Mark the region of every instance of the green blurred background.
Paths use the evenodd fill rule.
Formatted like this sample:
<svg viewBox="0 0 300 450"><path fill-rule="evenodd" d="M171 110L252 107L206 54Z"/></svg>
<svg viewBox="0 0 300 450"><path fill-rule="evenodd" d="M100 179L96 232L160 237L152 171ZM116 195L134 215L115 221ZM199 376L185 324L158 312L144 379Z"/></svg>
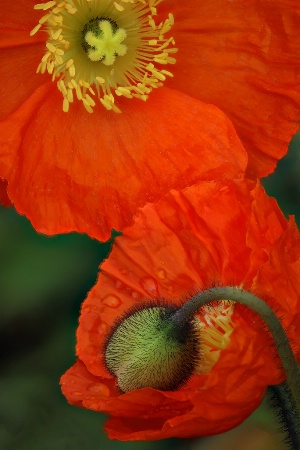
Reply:
<svg viewBox="0 0 300 450"><path fill-rule="evenodd" d="M74 362L75 331L81 303L95 281L98 265L109 251L110 243L101 244L83 235L74 234L52 237L37 234L26 219L20 216L12 209L0 208L0 253L1 257L0 274L0 330L2 358L0 408L0 450L9 450L149 450L185 449L190 450L225 450L229 449L258 450L279 450L285 448L277 431L276 421L266 402L241 426L225 434L216 437L183 440L171 439L161 441L125 443L108 440L103 431L105 416L68 405L59 388L59 378ZM300 217L300 137L296 136L292 141L288 155L280 163L276 172L264 181L268 193L276 197L285 214L295 214L299 225Z"/></svg>

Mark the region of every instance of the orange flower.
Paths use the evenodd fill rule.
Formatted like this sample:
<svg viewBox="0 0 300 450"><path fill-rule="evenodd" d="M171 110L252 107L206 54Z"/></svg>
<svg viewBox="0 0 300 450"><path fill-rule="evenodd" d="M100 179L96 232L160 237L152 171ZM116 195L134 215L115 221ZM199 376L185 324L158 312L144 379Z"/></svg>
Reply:
<svg viewBox="0 0 300 450"><path fill-rule="evenodd" d="M241 423L261 402L267 385L283 382L283 375L272 341L257 317L246 308L228 303L202 309L198 314L202 356L194 374L184 386L176 391L162 391L149 388L139 389L123 394L116 387L117 380L107 370L104 360L104 345L115 321L133 306L138 307L143 299L165 299L170 305L177 305L190 294L208 288L213 284L242 286L267 301L279 315L292 343L297 341L300 322L299 305L300 236L293 219L286 221L274 199L268 197L260 185L250 181L238 180L234 181L209 181L178 191L173 190L156 204L148 204L140 212L133 226L125 230L123 236L117 238L110 256L102 265L98 280L83 304L77 336L77 349L78 361L61 379L63 393L71 404L112 415L105 426L110 438L124 440L141 440L208 435L223 432Z"/></svg>
<svg viewBox="0 0 300 450"><path fill-rule="evenodd" d="M225 177L237 177L244 171L245 157L229 122L213 106L206 106L184 94L215 104L229 114L242 138L250 157L249 176L265 175L273 170L277 160L286 152L288 142L296 129L300 108L298 46L299 0L247 1L201 1L196 7L180 0L119 1L105 0L54 2L35 5L35 0L22 0L12 3L0 0L1 12L0 31L1 35L0 142L0 176L8 180L8 194L19 212L27 216L38 231L50 234L73 231L85 232L102 240L109 238L111 228L122 229L131 222L137 208L158 198L172 188L182 188L213 173ZM159 87L163 83L172 89ZM110 110L122 110L122 115Z"/></svg>

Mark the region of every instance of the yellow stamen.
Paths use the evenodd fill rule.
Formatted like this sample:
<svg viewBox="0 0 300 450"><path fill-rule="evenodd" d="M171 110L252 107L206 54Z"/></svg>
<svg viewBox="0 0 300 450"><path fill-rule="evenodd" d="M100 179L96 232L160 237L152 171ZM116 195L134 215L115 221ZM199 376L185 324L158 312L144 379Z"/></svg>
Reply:
<svg viewBox="0 0 300 450"><path fill-rule="evenodd" d="M43 25L39 24L37 25L31 30L30 35L31 36L35 35L41 27Z"/></svg>
<svg viewBox="0 0 300 450"><path fill-rule="evenodd" d="M41 10L46 10L51 8L58 2L54 1L48 1L50 2L40 4L36 4L34 7L34 9L38 10L43 9Z"/></svg>
<svg viewBox="0 0 300 450"><path fill-rule="evenodd" d="M116 2L113 3L115 7L118 11L123 11L124 9L124 7Z"/></svg>
<svg viewBox="0 0 300 450"><path fill-rule="evenodd" d="M204 314L198 317L198 322L201 335L201 347L202 357L195 373L201 374L209 372L218 360L220 356L221 351L227 347L234 328L234 324L231 319L235 305L231 302L225 301L214 307L210 306L203 308Z"/></svg>
<svg viewBox="0 0 300 450"><path fill-rule="evenodd" d="M66 97L63 99L63 110L64 112L68 112L69 110L69 103Z"/></svg>
<svg viewBox="0 0 300 450"><path fill-rule="evenodd" d="M169 14L166 20L156 24L154 17L157 13L157 6L162 0L57 0L34 5L34 10L46 11L29 35L33 36L43 27L48 34L45 52L37 69L41 74L49 73L63 96L63 111L69 111L70 104L77 100L82 102L86 110L91 113L96 105L96 96L107 110L120 111L115 102L115 98L122 96L128 99L135 97L145 102L153 89L160 87L167 77L173 77L172 72L159 68L168 64L174 64L176 60L171 55L178 50L173 47L175 43L172 37L166 38L165 34L169 32L174 22L173 14Z"/></svg>

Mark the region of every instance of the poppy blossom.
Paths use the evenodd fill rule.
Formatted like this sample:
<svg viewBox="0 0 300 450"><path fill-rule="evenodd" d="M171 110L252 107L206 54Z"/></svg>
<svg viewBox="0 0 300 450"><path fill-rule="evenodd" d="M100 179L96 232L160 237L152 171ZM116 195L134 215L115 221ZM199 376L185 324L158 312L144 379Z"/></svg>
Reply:
<svg viewBox="0 0 300 450"><path fill-rule="evenodd" d="M239 286L265 300L279 315L296 352L300 351L295 346L300 323L299 304L300 237L293 218L286 221L274 199L267 196L260 184L247 180L229 181L206 181L180 191L173 190L156 204L147 204L139 213L133 225L124 230L124 234L116 239L111 254L103 264L96 284L83 304L77 334L77 362L61 377L62 392L71 404L111 415L105 427L110 438L124 440L152 440L170 437L188 437L221 433L241 423L261 402L267 386L280 383L285 379L271 337L259 318L247 308L230 302L218 303L212 307L203 307L197 315L200 338L200 358L191 375L184 384L177 389L169 390L148 388L118 389L118 377L113 375L107 363L107 354L115 326L130 310L143 308L147 298L154 304L165 303L176 307L195 292L199 292L214 285Z"/></svg>
<svg viewBox="0 0 300 450"><path fill-rule="evenodd" d="M73 231L85 232L102 240L109 238L111 228L121 230L130 223L138 208L168 192L170 188L182 188L214 172L223 177L237 177L244 172L245 157L240 145L232 141L233 129L216 108L203 105L199 100L215 104L231 117L251 159L247 174L261 176L271 172L279 158L286 152L288 142L296 129L300 108L298 46L299 5L296 1L247 2L241 1L201 1L197 8L179 0L119 1L51 1L37 5L34 0L22 0L12 3L0 0L1 66L0 109L0 176L8 180L8 193L17 210L28 217L38 231L50 234Z"/></svg>

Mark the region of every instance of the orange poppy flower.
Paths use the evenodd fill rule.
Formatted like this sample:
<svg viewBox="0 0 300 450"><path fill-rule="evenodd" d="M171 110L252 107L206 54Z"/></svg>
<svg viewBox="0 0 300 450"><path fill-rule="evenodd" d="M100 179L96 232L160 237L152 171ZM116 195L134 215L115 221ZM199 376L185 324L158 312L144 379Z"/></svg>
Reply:
<svg viewBox="0 0 300 450"><path fill-rule="evenodd" d="M267 385L281 383L284 378L271 338L255 315L246 308L229 302L202 309L197 316L201 335L201 358L194 373L184 386L175 391L163 391L150 388L137 389L122 394L117 387L117 380L107 369L104 356L106 343L115 322L133 307L138 308L145 297L154 301L167 301L169 305L178 305L193 292L198 292L214 284L240 286L264 299L278 312L292 342L298 342L297 335L300 323L299 304L300 236L293 219L286 221L273 198L268 197L260 184L244 180L231 181L206 181L180 191L173 190L156 204L148 204L140 212L133 226L126 229L123 236L117 238L109 258L102 264L97 283L83 303L77 335L77 349L78 361L61 377L62 391L71 404L112 415L105 426L110 438L124 440L150 440L172 437L188 437L221 433L241 423L261 402Z"/></svg>
<svg viewBox="0 0 300 450"><path fill-rule="evenodd" d="M300 109L298 46L299 5L297 0L251 1L201 1L197 8L179 0L91 1L70 0L63 2L52 1L35 5L35 0L22 0L12 3L0 0L1 13L0 26L1 39L0 136L0 176L8 180L8 194L18 211L28 217L38 231L50 234L73 231L85 232L102 240L109 238L111 228L121 230L130 223L138 207L158 198L172 188L181 188L217 172L223 177L236 177L244 171L245 157L230 125L215 108L201 104L183 93L217 105L230 115L236 125L250 156L249 174L262 176L272 171L278 159L286 152L288 143L296 128ZM159 87L164 83L174 89ZM117 114L109 109L123 112Z"/></svg>

